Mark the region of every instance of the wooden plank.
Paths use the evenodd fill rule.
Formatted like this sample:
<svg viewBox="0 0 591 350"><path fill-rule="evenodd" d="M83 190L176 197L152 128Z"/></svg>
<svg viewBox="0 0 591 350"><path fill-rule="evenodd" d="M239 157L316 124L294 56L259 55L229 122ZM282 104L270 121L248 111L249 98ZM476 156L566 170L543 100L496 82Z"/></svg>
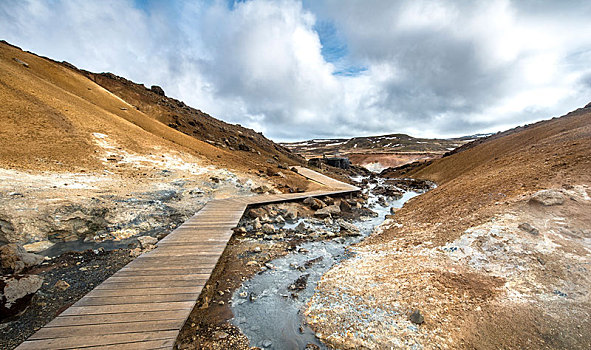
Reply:
<svg viewBox="0 0 591 350"><path fill-rule="evenodd" d="M176 287L194 287L203 285L207 282L207 278L202 280L176 281L167 281L145 282L109 282L105 281L94 289L135 289L153 288Z"/></svg>
<svg viewBox="0 0 591 350"><path fill-rule="evenodd" d="M191 268L162 269L155 267L151 269L143 269L139 268L127 268L119 270L114 276L122 277L127 276L141 276L178 275L183 274L187 275L196 274L205 274L210 275L212 268L209 267Z"/></svg>
<svg viewBox="0 0 591 350"><path fill-rule="evenodd" d="M111 314L89 315L82 315L66 316L60 315L46 325L46 327L62 327L76 325L109 324L148 321L177 320L183 318L189 312L184 309L182 310L156 311L144 312Z"/></svg>
<svg viewBox="0 0 591 350"><path fill-rule="evenodd" d="M88 336L93 335L98 336L108 334L117 334L139 332L168 331L181 328L184 324L184 320L175 319L177 320L149 321L145 321L122 323L101 324L89 325L77 325L65 327L45 327L41 329L28 339L33 340L57 338L63 338L75 336Z"/></svg>
<svg viewBox="0 0 591 350"><path fill-rule="evenodd" d="M114 296L90 296L88 295L74 304L74 306L88 306L111 305L131 304L138 303L176 302L181 301L196 301L199 295L198 293L183 293L181 294L169 294L147 295L123 296L116 297Z"/></svg>
<svg viewBox="0 0 591 350"><path fill-rule="evenodd" d="M21 350L40 350L63 349L73 349L91 346L106 345L112 345L130 343L143 341L158 340L172 339L176 338L178 331L174 330L170 331L165 331L143 332L119 334L112 334L97 336L76 336L65 338L61 338L27 341L18 348Z"/></svg>
<svg viewBox="0 0 591 350"><path fill-rule="evenodd" d="M172 349L174 345L176 339L164 339L160 340L155 340L135 342L128 343L122 344L109 345L105 346L105 345L86 347L82 348L85 350L92 350L96 349L107 350L153 350Z"/></svg>
<svg viewBox="0 0 591 350"><path fill-rule="evenodd" d="M210 274L183 274L179 275L172 275L142 276L112 276L104 282L110 283L133 282L157 282L180 281L185 281L204 280L208 278Z"/></svg>
<svg viewBox="0 0 591 350"><path fill-rule="evenodd" d="M107 289L95 289L90 292L85 296L90 297L111 296L115 297L122 296L126 296L149 295L153 296L157 295L178 294L186 293L189 294L198 293L202 290L202 286L196 286L192 287L171 287L153 288L131 289L113 289L115 290Z"/></svg>
<svg viewBox="0 0 591 350"><path fill-rule="evenodd" d="M184 301L180 302L164 302L160 303L136 304L113 305L85 306L78 307L73 305L61 314L65 316L80 315L112 314L131 312L152 311L184 310L192 309L195 303L192 301Z"/></svg>

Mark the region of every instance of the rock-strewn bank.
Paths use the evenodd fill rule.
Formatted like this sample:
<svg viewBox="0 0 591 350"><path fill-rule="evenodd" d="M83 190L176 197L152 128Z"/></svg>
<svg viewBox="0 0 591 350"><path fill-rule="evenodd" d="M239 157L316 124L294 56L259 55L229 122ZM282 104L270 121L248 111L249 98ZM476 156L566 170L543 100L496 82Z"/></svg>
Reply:
<svg viewBox="0 0 591 350"><path fill-rule="evenodd" d="M591 264L591 130L591 112L586 108L563 117L520 128L478 143L432 163L388 172L393 176L415 176L437 181L437 188L408 202L382 230L355 248L356 256L336 266L324 276L307 311L308 319L319 336L330 345L342 349L365 348L485 349L492 348L547 349L588 349L590 344L591 281L589 271ZM414 316L417 309L423 320Z"/></svg>
<svg viewBox="0 0 591 350"><path fill-rule="evenodd" d="M255 275L275 268L270 261L294 251L302 250L301 246L307 242L337 240L347 237L359 235L359 230L353 222L377 215L371 208L375 202L368 202L367 194L354 197L349 196L341 198L324 197L319 199L309 198L299 203L283 203L252 208L247 211L216 268L208 284L202 293L195 308L177 340L177 346L181 349L249 349L249 340L230 321L233 317L230 305L233 295L243 282ZM407 189L426 186L421 181L413 184L403 181L396 187L395 183L376 185L375 179L365 182L363 186L372 187L377 192L382 193L376 197L390 196L387 200L399 199L403 192L400 187ZM294 299L306 284L306 269L321 262L310 253L308 262L299 266L291 266L296 271L300 271L300 278L294 279L289 286L285 286ZM244 292L240 297L248 302L255 302L258 297L255 293Z"/></svg>

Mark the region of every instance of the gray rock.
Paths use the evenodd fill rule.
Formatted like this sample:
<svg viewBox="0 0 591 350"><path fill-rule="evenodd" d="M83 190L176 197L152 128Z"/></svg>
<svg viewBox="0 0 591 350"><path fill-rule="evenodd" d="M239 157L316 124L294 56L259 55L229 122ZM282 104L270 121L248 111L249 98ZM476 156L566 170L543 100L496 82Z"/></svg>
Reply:
<svg viewBox="0 0 591 350"><path fill-rule="evenodd" d="M326 207L326 203L318 199L312 197L308 197L302 202L305 204L309 206L313 209L316 210Z"/></svg>
<svg viewBox="0 0 591 350"><path fill-rule="evenodd" d="M295 231L299 233L301 233L306 232L307 228L306 224L304 222L300 222L295 228Z"/></svg>
<svg viewBox="0 0 591 350"><path fill-rule="evenodd" d="M27 268L40 264L45 259L41 256L36 254L26 252L26 251L21 245L14 243L0 247L0 269L3 274L9 274L18 273Z"/></svg>
<svg viewBox="0 0 591 350"><path fill-rule="evenodd" d="M7 277L0 277L0 316L0 320L17 314L24 310L28 305L32 297L42 285L44 279L39 276L35 275L21 276Z"/></svg>
<svg viewBox="0 0 591 350"><path fill-rule="evenodd" d="M360 234L360 229L356 226L342 219L338 219L340 220L337 220L337 223L340 227L340 231L341 235L346 236L356 236Z"/></svg>
<svg viewBox="0 0 591 350"><path fill-rule="evenodd" d="M298 216L298 212L296 208L291 207L286 210L285 217L286 219L292 221L296 220Z"/></svg>
<svg viewBox="0 0 591 350"><path fill-rule="evenodd" d="M254 230L260 230L262 229L262 225L259 218L257 217L253 222L253 224L252 225Z"/></svg>
<svg viewBox="0 0 591 350"><path fill-rule="evenodd" d="M275 227L271 224L267 223L263 225L262 226L262 230L263 232L268 234L276 232L275 231Z"/></svg>
<svg viewBox="0 0 591 350"><path fill-rule="evenodd" d="M523 223L519 224L518 228L533 235L539 235L539 231L531 225L528 223Z"/></svg>
<svg viewBox="0 0 591 350"><path fill-rule="evenodd" d="M424 323L424 318L420 312L419 310L415 310L410 314L409 319L412 323L419 324L420 326L420 324Z"/></svg>
<svg viewBox="0 0 591 350"><path fill-rule="evenodd" d="M156 85L152 85L150 89L150 90L158 95L163 96L165 96L165 92L164 91L161 87Z"/></svg>
<svg viewBox="0 0 591 350"><path fill-rule="evenodd" d="M565 199L563 194L558 190L552 189L547 190L542 190L537 192L530 198L530 202L540 204L546 206L559 205L563 204Z"/></svg>
<svg viewBox="0 0 591 350"><path fill-rule="evenodd" d="M268 339L267 339L262 342L262 346L265 348L267 348L271 347L272 343L272 341Z"/></svg>
<svg viewBox="0 0 591 350"><path fill-rule="evenodd" d="M351 206L347 201L343 200L341 200L339 206L341 211L346 212L350 212L351 210Z"/></svg>
<svg viewBox="0 0 591 350"><path fill-rule="evenodd" d="M142 250L153 249L157 243L157 239L155 237L147 236L142 236L137 238L138 241Z"/></svg>
<svg viewBox="0 0 591 350"><path fill-rule="evenodd" d="M324 218L339 214L341 213L341 210L339 206L335 205L331 205L320 209L315 212L314 215L315 216L320 218Z"/></svg>

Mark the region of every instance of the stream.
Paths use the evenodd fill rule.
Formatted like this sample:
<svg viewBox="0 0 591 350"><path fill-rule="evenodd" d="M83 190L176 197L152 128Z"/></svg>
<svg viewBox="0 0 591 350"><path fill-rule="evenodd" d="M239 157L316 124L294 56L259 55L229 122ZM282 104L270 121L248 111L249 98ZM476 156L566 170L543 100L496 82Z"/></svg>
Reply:
<svg viewBox="0 0 591 350"><path fill-rule="evenodd" d="M386 215L390 214L390 207L399 208L411 198L421 193L415 192L405 192L400 199L380 204L377 197L370 192L377 184L372 183L363 191L369 195L368 206L379 216L370 218L366 217L353 222L360 230L361 235L354 237L339 237L329 240L315 241L304 243L287 255L269 262L275 267L257 274L249 280L244 282L234 293L232 297L233 322L249 339L250 345L268 349L304 349L309 344L316 344L313 348L328 349L316 337L313 331L305 324L302 312L314 293L316 285L324 273L337 263L350 256L349 246L359 242L372 233L375 227L384 222ZM296 223L285 227L295 226L303 221L307 224L307 219L300 219ZM357 178L353 180L360 182L364 178ZM321 229L318 225L309 225Z"/></svg>

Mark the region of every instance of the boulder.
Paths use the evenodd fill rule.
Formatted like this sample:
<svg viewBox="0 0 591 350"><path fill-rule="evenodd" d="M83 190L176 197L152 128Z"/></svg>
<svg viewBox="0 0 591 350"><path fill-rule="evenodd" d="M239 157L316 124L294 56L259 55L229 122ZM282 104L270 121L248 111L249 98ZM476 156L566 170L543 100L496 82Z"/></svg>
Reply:
<svg viewBox="0 0 591 350"><path fill-rule="evenodd" d="M416 324L420 324L424 323L424 318L420 312L419 310L415 310L409 315L409 319L412 323Z"/></svg>
<svg viewBox="0 0 591 350"><path fill-rule="evenodd" d="M538 229L537 229L528 223L522 223L520 224L519 224L518 228L533 235L539 235L539 233Z"/></svg>
<svg viewBox="0 0 591 350"><path fill-rule="evenodd" d="M336 205L331 205L318 210L313 215L320 218L324 218L341 213L341 209Z"/></svg>
<svg viewBox="0 0 591 350"><path fill-rule="evenodd" d="M275 232L275 227L271 224L267 223L263 225L262 226L262 231L265 233L270 234Z"/></svg>
<svg viewBox="0 0 591 350"><path fill-rule="evenodd" d="M165 96L165 92L164 91L161 87L156 85L152 85L150 89L150 90L158 95L163 96Z"/></svg>
<svg viewBox="0 0 591 350"><path fill-rule="evenodd" d="M339 206L341 211L346 212L350 212L352 208L351 207L351 206L347 201L343 200L341 200Z"/></svg>
<svg viewBox="0 0 591 350"><path fill-rule="evenodd" d="M248 210L247 215L250 218L254 219L258 217L262 217L262 216L267 214L267 211L263 208L253 208Z"/></svg>
<svg viewBox="0 0 591 350"><path fill-rule="evenodd" d="M292 221L296 220L298 217L298 213L297 209L293 207L290 207L286 210L285 215L285 219Z"/></svg>
<svg viewBox="0 0 591 350"><path fill-rule="evenodd" d="M360 234L360 229L356 226L342 219L337 220L337 222L339 226L341 235L346 236L356 236Z"/></svg>
<svg viewBox="0 0 591 350"><path fill-rule="evenodd" d="M27 252L21 245L13 243L0 247L0 269L2 274L9 274L18 273L22 271L26 268L40 264L44 259L42 256Z"/></svg>
<svg viewBox="0 0 591 350"><path fill-rule="evenodd" d="M299 233L305 233L307 231L307 227L305 223L304 222L300 222L295 228L294 230Z"/></svg>
<svg viewBox="0 0 591 350"><path fill-rule="evenodd" d="M547 190L542 190L535 193L530 199L530 203L537 203L546 206L559 205L563 204L565 199L563 194L558 190L552 189Z"/></svg>
<svg viewBox="0 0 591 350"><path fill-rule="evenodd" d="M157 244L157 240L155 237L147 236L142 236L137 238L138 241L142 250L147 250L155 248L156 242Z"/></svg>
<svg viewBox="0 0 591 350"><path fill-rule="evenodd" d="M257 218L259 217L255 218L255 220L254 220L252 225L254 230L258 230L257 231L262 229L262 225L259 218Z"/></svg>
<svg viewBox="0 0 591 350"><path fill-rule="evenodd" d="M23 311L28 305L33 296L42 285L44 279L39 276L35 275L18 275L11 277L0 277L0 316L0 320L16 315Z"/></svg>
<svg viewBox="0 0 591 350"><path fill-rule="evenodd" d="M309 206L313 209L316 210L326 207L326 204L322 201L318 199L312 197L308 197L302 202L305 204Z"/></svg>
<svg viewBox="0 0 591 350"><path fill-rule="evenodd" d="M50 248L55 244L51 242L46 240L45 241L41 241L35 242L28 244L23 245L23 248L28 252L37 253L46 250Z"/></svg>

